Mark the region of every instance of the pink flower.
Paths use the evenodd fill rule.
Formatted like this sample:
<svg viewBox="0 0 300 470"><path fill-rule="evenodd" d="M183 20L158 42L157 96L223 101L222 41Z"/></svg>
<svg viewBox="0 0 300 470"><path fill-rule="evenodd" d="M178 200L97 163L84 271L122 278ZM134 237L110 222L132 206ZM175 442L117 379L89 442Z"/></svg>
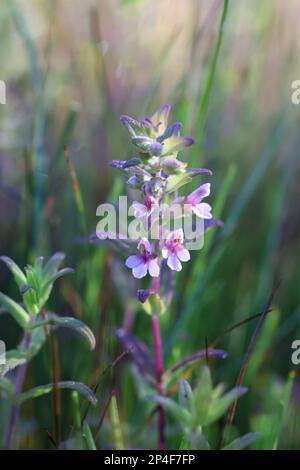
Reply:
<svg viewBox="0 0 300 470"><path fill-rule="evenodd" d="M183 240L184 238L182 229L178 229L170 233L167 238L164 246L162 250L162 254L163 258L167 259L167 264L171 270L180 271L182 268L181 261L184 262L190 260L190 256L189 252L183 245Z"/></svg>
<svg viewBox="0 0 300 470"><path fill-rule="evenodd" d="M141 203L137 201L133 201L132 205L134 209L134 216L137 218L143 218L148 217L153 213L155 205L156 204L154 198L150 196L144 198L144 204Z"/></svg>
<svg viewBox="0 0 300 470"><path fill-rule="evenodd" d="M154 277L158 277L160 273L160 268L158 263L153 252L153 248L150 242L146 238L142 238L137 247L140 251L140 255L133 255L128 257L125 264L128 268L132 269L132 273L134 277L139 279L145 276L149 272L150 276Z"/></svg>
<svg viewBox="0 0 300 470"><path fill-rule="evenodd" d="M197 189L187 196L186 201L185 199L186 204L190 205L190 210L197 216L204 219L212 219L211 209L212 209L210 205L206 203L202 203L201 201L210 194L210 183L206 183L197 188Z"/></svg>
<svg viewBox="0 0 300 470"><path fill-rule="evenodd" d="M137 201L132 202L132 206L134 209L134 216L141 219L146 229L150 229L149 228L151 224L151 219L150 217L156 207L158 206L156 201L152 194L152 189L150 184L146 181L143 188L143 194L144 204Z"/></svg>

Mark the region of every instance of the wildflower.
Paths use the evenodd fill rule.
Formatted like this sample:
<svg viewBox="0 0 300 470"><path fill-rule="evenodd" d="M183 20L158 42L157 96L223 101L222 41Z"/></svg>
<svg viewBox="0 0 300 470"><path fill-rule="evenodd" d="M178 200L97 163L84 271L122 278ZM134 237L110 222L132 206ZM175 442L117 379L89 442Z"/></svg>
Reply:
<svg viewBox="0 0 300 470"><path fill-rule="evenodd" d="M203 201L210 193L210 183L205 183L188 195L177 196L177 191L199 175L213 175L210 170L203 168L188 168L187 163L178 160L178 152L194 142L192 138L181 136L182 124L178 122L168 124L171 107L169 104L164 104L151 117L138 120L124 115L119 118L130 134L132 143L139 148L139 152L130 159L125 161L119 160L112 160L110 165L128 174L127 183L133 188L139 190L141 198L133 201L132 205L134 217L141 220L146 230L156 234L157 241L154 248L146 238L142 238L138 245L139 254L130 256L126 261L126 266L131 269L134 277L142 278L148 273L155 278L160 277L160 265L162 260L166 258L166 265L173 271L179 271L183 268L181 263L190 260L190 254L184 245L184 234L181 228L166 235L163 229L163 211L166 206L172 206L178 203L184 207L184 213L177 216L174 211L173 217L179 221L186 213L193 214L204 220L204 232L211 227L222 225L221 221L212 218L211 206ZM157 230L153 225L157 222Z"/></svg>
<svg viewBox="0 0 300 470"><path fill-rule="evenodd" d="M134 215L135 217L140 218L147 216L150 216L154 210L155 204L156 206L156 201L152 194L152 190L151 185L149 182L145 182L143 186L143 194L144 204L140 203L141 202L135 201L131 204L135 208Z"/></svg>
<svg viewBox="0 0 300 470"><path fill-rule="evenodd" d="M212 209L210 205L206 203L202 203L201 201L210 194L210 183L205 183L199 187L194 191L186 197L185 202L190 206L190 210L196 215L201 218L206 219L211 219L212 217L211 211Z"/></svg>
<svg viewBox="0 0 300 470"><path fill-rule="evenodd" d="M180 136L181 127L182 127L181 123L175 123L168 127L167 126L171 106L166 104L157 110L151 118L146 118L141 121L138 121L128 116L121 116L121 121L125 126L131 135L132 143L138 147L141 150L155 157L173 155L185 147L192 145L195 141L190 137L186 137Z"/></svg>
<svg viewBox="0 0 300 470"><path fill-rule="evenodd" d="M150 276L154 277L158 277L160 273L160 268L155 256L153 248L150 242L146 238L142 238L137 247L140 252L140 255L133 255L128 257L125 264L128 268L132 269L132 273L134 277L139 279L145 276L149 272Z"/></svg>
<svg viewBox="0 0 300 470"><path fill-rule="evenodd" d="M167 238L164 246L162 250L162 254L163 258L167 259L167 264L171 270L180 271L182 268L181 261L184 262L190 260L190 256L189 252L183 245L183 240L184 238L182 229L178 229L170 233Z"/></svg>
<svg viewBox="0 0 300 470"><path fill-rule="evenodd" d="M151 225L149 218L154 211L158 204L155 198L153 197L152 192L151 184L149 182L145 182L143 189L143 194L144 204L137 201L133 201L132 206L134 209L134 216L141 219L146 229Z"/></svg>

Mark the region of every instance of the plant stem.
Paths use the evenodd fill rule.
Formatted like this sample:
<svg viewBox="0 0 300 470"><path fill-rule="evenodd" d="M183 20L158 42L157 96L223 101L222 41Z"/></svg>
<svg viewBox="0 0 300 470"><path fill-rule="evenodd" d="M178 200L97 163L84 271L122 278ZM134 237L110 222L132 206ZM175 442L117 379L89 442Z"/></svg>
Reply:
<svg viewBox="0 0 300 470"><path fill-rule="evenodd" d="M11 410L8 427L6 442L6 449L11 450L13 445L14 430L16 423L18 419L19 409L19 405L13 405ZM17 395L22 392L23 385L27 369L27 362L19 366L19 367L16 379L15 388L15 394ZM24 348L26 352L29 348L30 342L31 337L29 332L25 332L24 337Z"/></svg>
<svg viewBox="0 0 300 470"><path fill-rule="evenodd" d="M155 359L155 364L157 383L157 392L160 396L164 394L162 382L163 369L162 346L161 337L160 332L159 319L157 315L151 315L152 326L152 330L154 347ZM159 405L158 410L159 415L158 418L158 423L159 445L159 449L162 450L166 449L165 438L165 415L163 407Z"/></svg>

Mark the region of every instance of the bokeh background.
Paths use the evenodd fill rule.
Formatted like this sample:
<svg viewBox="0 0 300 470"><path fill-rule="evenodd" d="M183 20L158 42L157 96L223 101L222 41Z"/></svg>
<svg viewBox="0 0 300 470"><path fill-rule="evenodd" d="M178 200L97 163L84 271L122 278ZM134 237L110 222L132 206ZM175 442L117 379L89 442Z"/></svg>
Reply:
<svg viewBox="0 0 300 470"><path fill-rule="evenodd" d="M101 202L116 202L118 195L126 192L122 175L109 167L109 159L127 159L134 151L119 120L121 113L143 119L165 101L173 104L173 120L183 121L185 133L193 136L197 144L182 156L196 166L211 168L213 172L210 202L216 215L224 220L224 228L209 231L204 249L193 254L193 260L177 278L173 302L162 320L166 368L188 353L204 348L205 335L211 342L229 327L262 310L276 280L281 280L281 285L261 333L244 381L251 391L239 402L235 423L239 432L262 431L264 436L255 446L268 449L268 430L272 429L288 373L294 367L291 361L291 342L300 338L299 149L299 107L291 102L291 82L300 78L299 0L230 0L214 79L206 111L203 101L215 48L223 5L221 0L49 0L0 0L0 79L5 81L7 89L6 105L0 105L0 251L23 266L37 255L49 256L56 251L66 252L66 264L76 270L75 274L58 282L49 303L49 310L74 316L86 322L97 336L97 349L92 354L74 337L64 332L57 334L61 379L76 379L92 385L98 376L120 353L120 346L112 333L115 328L125 327L152 347L149 318L141 311L133 296L137 287L123 266L124 258L107 247L92 246L87 241L97 224L96 209ZM116 390L124 436L128 446L141 447L156 447L155 423L149 418L152 406L141 398L143 384L127 359L105 373L98 392L99 407L91 417L92 426L98 422L109 393ZM43 429L53 429L52 400L50 395L23 406L17 435L19 448L47 448L52 446ZM240 327L222 340L221 346L230 353L227 360L212 362L213 379L234 385L255 324L255 320ZM279 444L280 448L300 448L300 384L296 377L288 412L285 417ZM51 382L49 359L46 348L31 364L25 387ZM0 335L10 349L20 340L20 332L12 319L0 315ZM64 152L65 144L81 188L84 210L79 212ZM61 435L66 439L71 422L71 411L67 393L62 392ZM4 264L0 269L1 290L17 299L18 293ZM110 422L105 418L97 441L102 448L110 445ZM176 429L170 426L168 437L170 446L177 447ZM4 424L8 413L8 404L2 400L0 407Z"/></svg>

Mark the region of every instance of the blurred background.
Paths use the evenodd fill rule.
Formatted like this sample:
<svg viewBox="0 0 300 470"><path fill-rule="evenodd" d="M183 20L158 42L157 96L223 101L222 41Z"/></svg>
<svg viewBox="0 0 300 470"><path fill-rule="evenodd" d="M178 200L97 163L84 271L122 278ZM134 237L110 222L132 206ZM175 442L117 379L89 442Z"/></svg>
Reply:
<svg viewBox="0 0 300 470"><path fill-rule="evenodd" d="M300 79L299 0L231 0L222 32L216 71L207 102L205 98L215 52L223 4L221 0L60 0L0 0L0 79L6 82L6 105L0 105L0 251L23 266L37 256L49 257L54 251L65 251L67 265L75 269L75 274L58 282L49 303L49 309L58 313L72 315L86 322L97 336L97 350L92 354L74 337L64 332L57 334L61 380L76 379L91 385L122 350L112 332L116 328L125 327L152 347L149 318L141 311L134 297L137 286L124 267L124 256L113 253L109 247L91 245L86 241L97 225L96 208L101 202L114 202L126 191L122 174L108 166L110 159L129 159L134 150L119 120L121 113L141 119L166 102L173 103L172 120L182 121L185 135L192 135L196 142L192 149L180 155L195 167L205 167L213 170L211 201L214 215L224 220L224 228L208 231L204 249L193 253L193 259L176 278L176 288L172 303L162 319L165 365L169 367L185 355L203 348L206 335L209 343L231 326L262 310L276 280L282 282L250 362L245 381L251 391L240 401L234 423L239 432L264 430L263 437L255 446L268 449L268 429L272 429L288 373L294 367L291 361L291 342L300 338L299 144L300 107L291 103L291 81ZM125 441L129 447L156 447L156 426L150 416L153 405L140 398L144 385L125 358L103 376L98 394L99 408L91 415L91 424L96 425L111 391L116 390ZM52 400L50 395L22 407L18 438L19 448L47 448L52 446L43 429L53 430ZM253 320L224 337L220 344L229 354L229 359L212 361L213 380L234 385L255 324ZM297 377L279 443L280 448L300 448L300 385ZM46 348L31 364L27 376L26 387L52 381ZM0 315L0 335L10 349L20 340L20 331L12 319ZM67 393L62 392L61 433L66 440L72 419ZM0 289L17 300L19 295L8 270L0 265ZM98 439L99 447L106 448L110 445L110 423L105 419ZM78 177L84 208L78 211L70 165ZM170 425L168 438L170 447L178 446L177 430ZM0 409L5 424L9 407L2 399ZM71 164L67 162L63 151L66 144ZM146 445L141 429L148 433Z"/></svg>

